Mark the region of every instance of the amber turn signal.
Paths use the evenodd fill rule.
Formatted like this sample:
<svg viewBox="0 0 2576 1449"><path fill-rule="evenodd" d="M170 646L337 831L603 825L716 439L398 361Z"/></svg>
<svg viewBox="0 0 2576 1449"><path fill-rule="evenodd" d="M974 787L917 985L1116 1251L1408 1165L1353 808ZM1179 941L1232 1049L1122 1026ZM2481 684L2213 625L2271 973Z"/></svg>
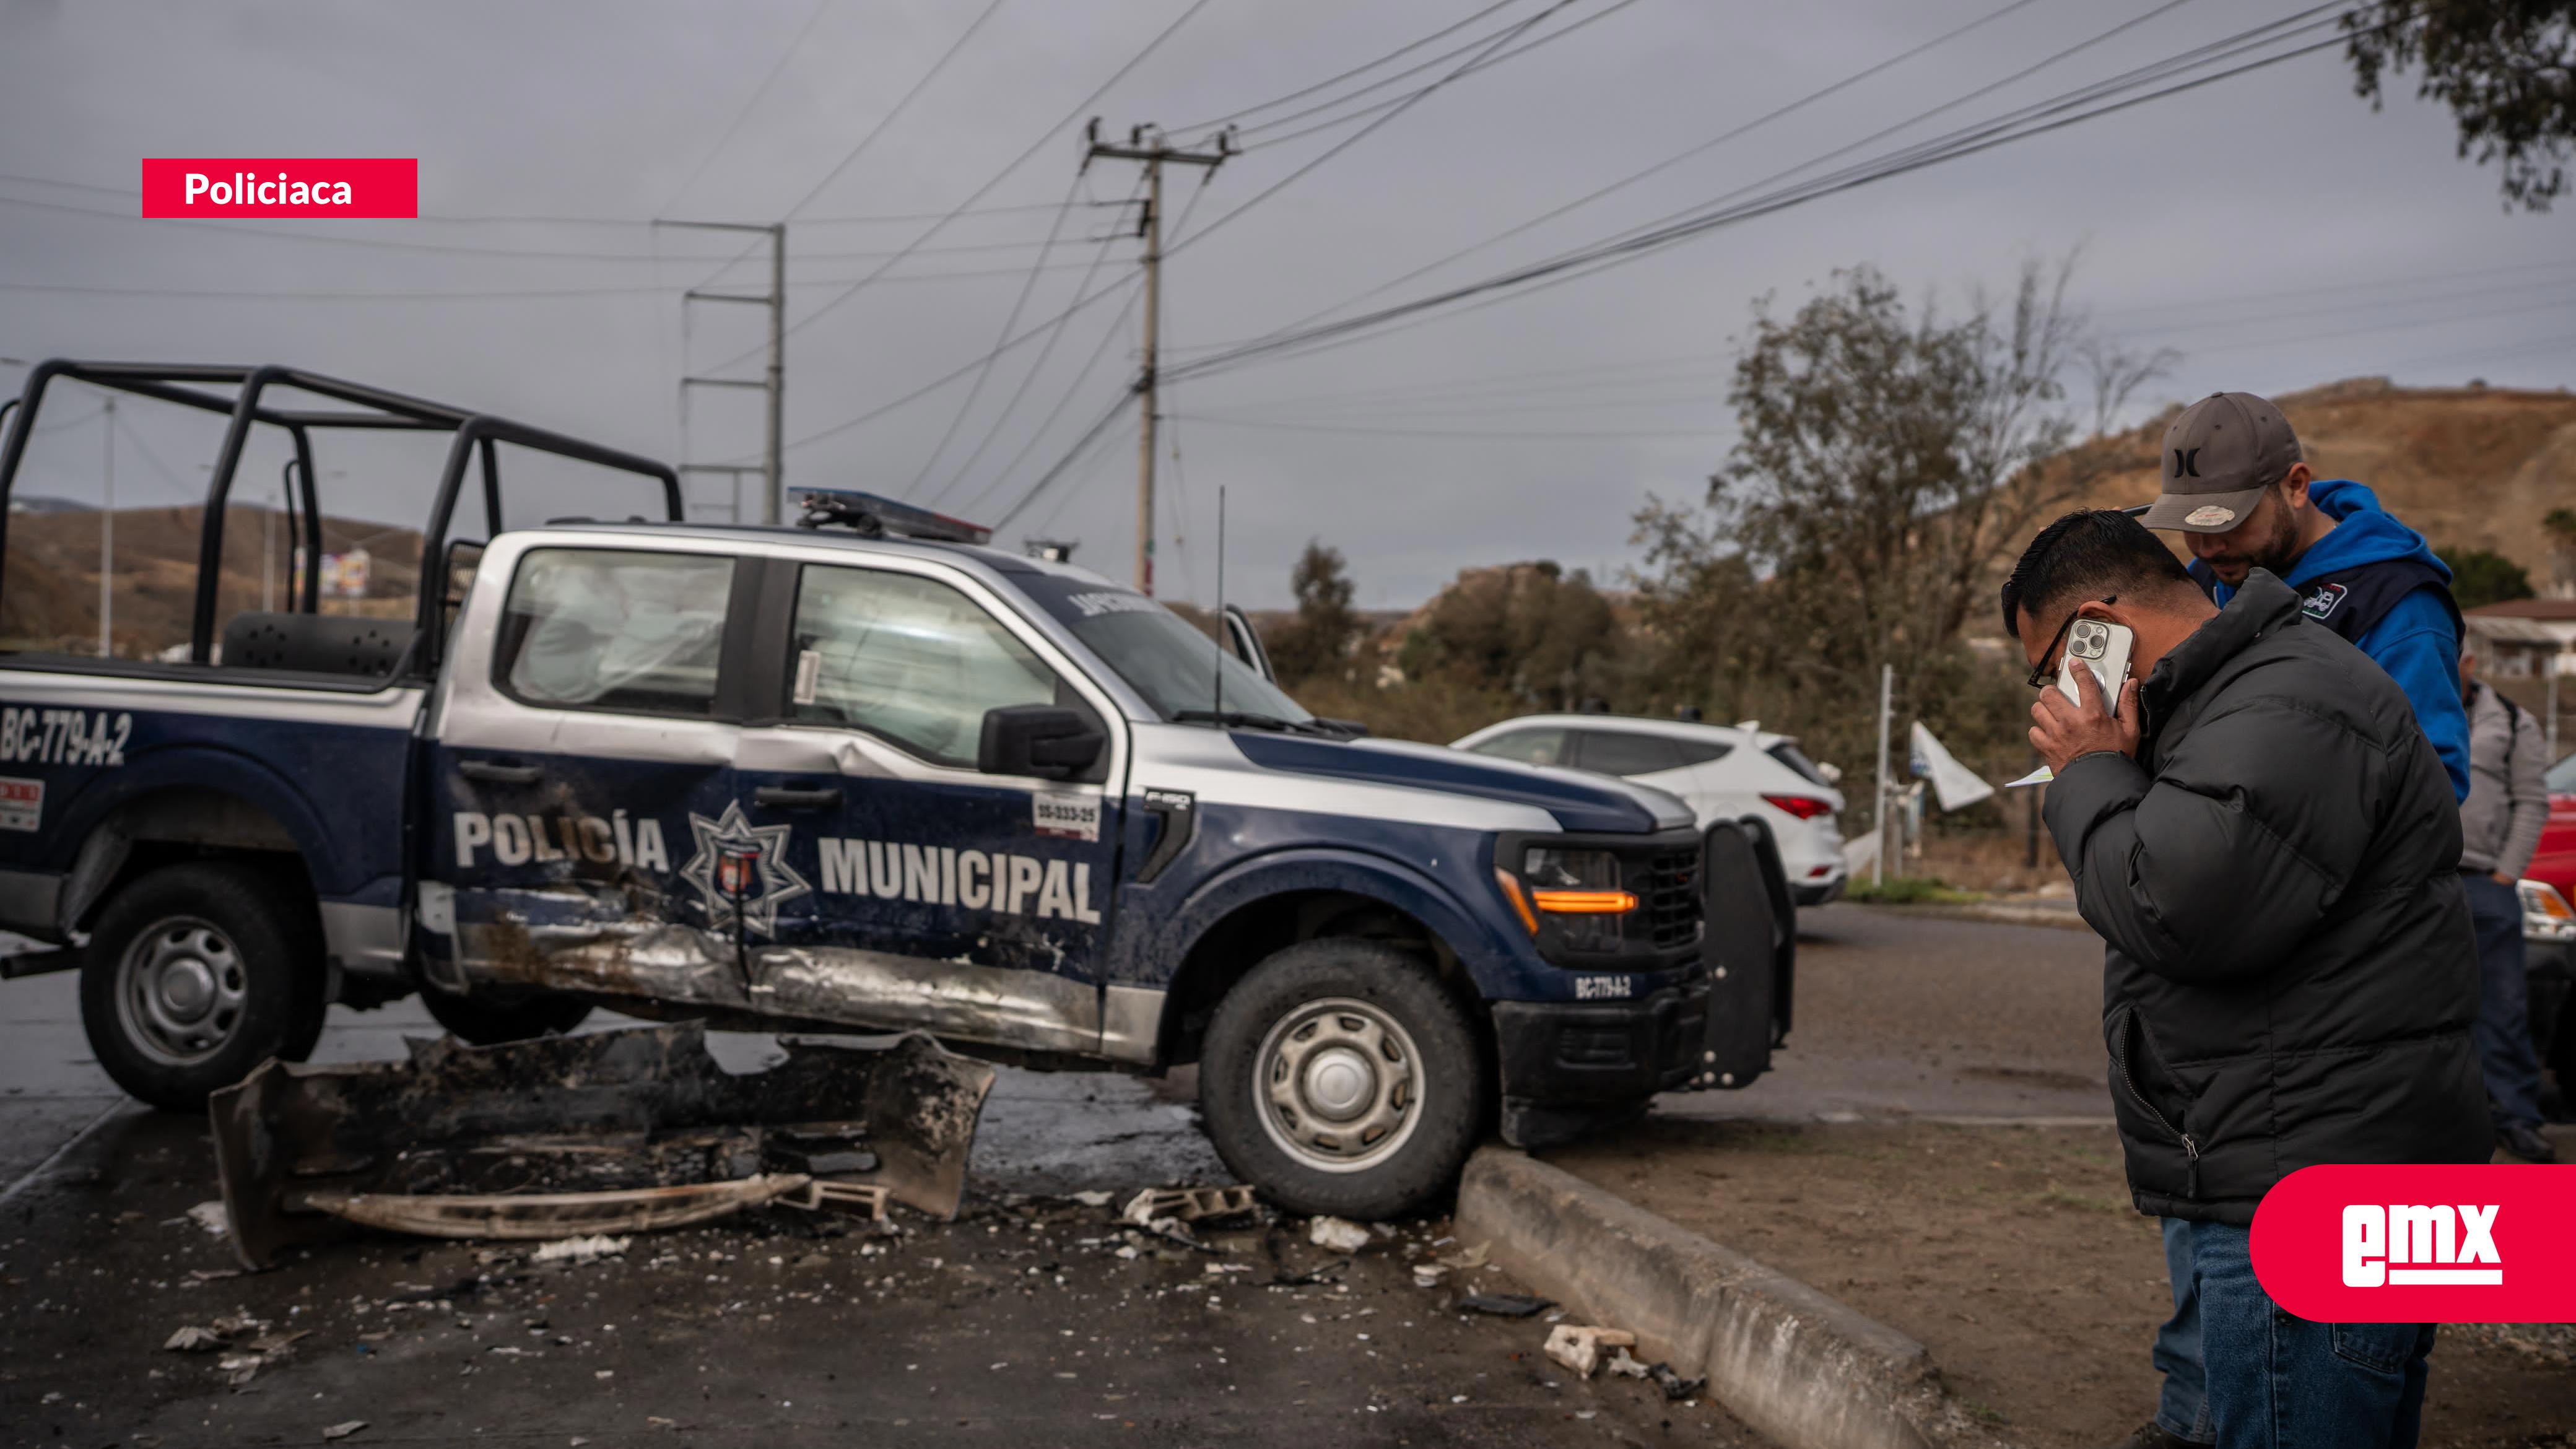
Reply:
<svg viewBox="0 0 2576 1449"><path fill-rule="evenodd" d="M1532 892L1537 910L1555 914L1592 915L1615 915L1633 911L1640 904L1635 894L1622 890L1560 890L1540 889Z"/></svg>

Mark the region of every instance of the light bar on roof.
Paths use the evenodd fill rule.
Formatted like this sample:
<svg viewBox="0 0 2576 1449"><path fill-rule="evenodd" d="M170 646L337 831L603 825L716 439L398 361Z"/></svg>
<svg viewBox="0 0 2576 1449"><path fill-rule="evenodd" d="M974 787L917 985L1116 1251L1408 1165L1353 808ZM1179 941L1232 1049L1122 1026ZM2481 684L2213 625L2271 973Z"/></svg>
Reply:
<svg viewBox="0 0 2576 1449"><path fill-rule="evenodd" d="M920 540L982 545L990 542L991 529L867 492L848 489L802 489L797 492L805 513L800 525L810 527L833 525L852 527L860 532Z"/></svg>

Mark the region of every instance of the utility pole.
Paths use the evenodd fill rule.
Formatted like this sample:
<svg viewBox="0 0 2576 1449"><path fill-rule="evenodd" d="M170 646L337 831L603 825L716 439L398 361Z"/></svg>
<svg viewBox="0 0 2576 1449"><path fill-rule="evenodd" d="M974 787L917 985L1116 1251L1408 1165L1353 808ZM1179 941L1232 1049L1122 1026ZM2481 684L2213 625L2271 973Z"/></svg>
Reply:
<svg viewBox="0 0 2576 1449"><path fill-rule="evenodd" d="M765 377L763 381L683 376L681 386L760 389L766 391L764 467L765 488L760 521L771 526L779 523L783 488L783 410L786 223L760 224L689 221L655 221L655 226L767 234L771 249L771 282L767 292L747 293L693 288L683 293L683 306L694 301L724 302L766 306L769 310L769 345ZM739 473L740 469L683 466L682 472L718 471Z"/></svg>
<svg viewBox="0 0 2576 1449"><path fill-rule="evenodd" d="M1198 151L1171 148L1159 133L1146 126L1132 127L1127 146L1106 145L1099 140L1099 118L1089 123L1084 168L1094 159L1134 160L1146 166L1147 197L1138 232L1144 240L1143 353L1136 389L1141 399L1137 532L1135 578L1138 590L1149 597L1153 594L1155 458L1159 340L1159 284L1162 256L1163 168L1166 163L1197 166L1211 172L1233 153L1231 130L1219 133L1214 150Z"/></svg>
<svg viewBox="0 0 2576 1449"><path fill-rule="evenodd" d="M1883 664L1877 726L1876 781L1877 800L1874 815L1879 847L1874 867L1873 883L1883 883L1902 870L1896 851L1901 847L1901 834L1891 837L1889 816L1893 790L1890 780L1893 673L1893 664Z"/></svg>
<svg viewBox="0 0 2576 1449"><path fill-rule="evenodd" d="M104 494L100 530L99 635L98 655L102 658L112 657L112 559L113 553L115 398L112 394L103 400L104 442Z"/></svg>

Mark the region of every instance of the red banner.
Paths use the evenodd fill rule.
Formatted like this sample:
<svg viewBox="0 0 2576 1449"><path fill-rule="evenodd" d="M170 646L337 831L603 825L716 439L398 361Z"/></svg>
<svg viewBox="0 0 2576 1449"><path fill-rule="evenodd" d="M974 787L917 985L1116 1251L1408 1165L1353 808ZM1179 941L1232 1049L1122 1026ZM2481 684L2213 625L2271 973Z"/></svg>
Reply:
<svg viewBox="0 0 2576 1449"><path fill-rule="evenodd" d="M416 218L418 160L378 158L261 158L193 159L147 158L141 161L141 217L151 218Z"/></svg>
<svg viewBox="0 0 2576 1449"><path fill-rule="evenodd" d="M2320 1322L2563 1322L2576 1320L2576 1166L2498 1165L2313 1166L2286 1177L2261 1201L2252 1227L2251 1254L2258 1280L2281 1309Z"/></svg>

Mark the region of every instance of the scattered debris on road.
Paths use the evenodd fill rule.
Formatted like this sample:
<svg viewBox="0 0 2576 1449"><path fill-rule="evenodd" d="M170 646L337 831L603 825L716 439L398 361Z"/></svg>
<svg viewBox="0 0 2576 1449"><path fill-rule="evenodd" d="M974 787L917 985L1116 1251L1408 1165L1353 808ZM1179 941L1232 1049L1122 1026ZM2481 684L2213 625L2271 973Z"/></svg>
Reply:
<svg viewBox="0 0 2576 1449"><path fill-rule="evenodd" d="M1308 1236L1311 1243L1340 1253L1355 1254L1368 1246L1373 1239L1367 1228L1355 1222L1333 1216L1316 1216L1310 1223Z"/></svg>
<svg viewBox="0 0 2576 1449"><path fill-rule="evenodd" d="M194 1205L185 1216L211 1236L224 1236L229 1230L229 1221L224 1204L221 1200L209 1200Z"/></svg>
<svg viewBox="0 0 2576 1449"><path fill-rule="evenodd" d="M163 1345L164 1350L184 1352L209 1352L222 1346L225 1338L209 1329L192 1325L185 1325L175 1331Z"/></svg>
<svg viewBox="0 0 2576 1449"><path fill-rule="evenodd" d="M1515 1318L1529 1318L1555 1306L1552 1300L1521 1294L1469 1294L1458 1299L1454 1306L1461 1311Z"/></svg>
<svg viewBox="0 0 2576 1449"><path fill-rule="evenodd" d="M535 1263L590 1263L606 1257L623 1255L632 1244L631 1236L588 1235L560 1239L543 1243L532 1254L530 1260Z"/></svg>
<svg viewBox="0 0 2576 1449"><path fill-rule="evenodd" d="M286 1248L347 1233L352 1223L433 1236L543 1239L649 1230L696 1222L803 1192L805 1207L862 1205L876 1213L886 1197L941 1218L954 1218L963 1194L968 1151L995 1071L913 1035L882 1049L827 1039L779 1037L786 1059L761 1073L728 1074L706 1052L703 1027L690 1022L472 1048L450 1039L410 1042L408 1060L315 1066L269 1062L211 1101L217 1159L234 1247L246 1267L267 1268ZM882 1188L884 1198L844 1198L842 1187Z"/></svg>
<svg viewBox="0 0 2576 1449"><path fill-rule="evenodd" d="M1122 1213L1122 1220L1140 1226L1149 1226L1161 1219L1172 1219L1185 1223L1226 1219L1249 1214L1255 1206L1254 1192L1249 1186L1234 1186L1143 1190L1128 1202Z"/></svg>
<svg viewBox="0 0 2576 1449"><path fill-rule="evenodd" d="M347 1438L367 1428L367 1420L350 1420L325 1427L321 1432L321 1437L324 1442L331 1442Z"/></svg>
<svg viewBox="0 0 2576 1449"><path fill-rule="evenodd" d="M1544 1353L1551 1359L1589 1379L1605 1361L1604 1351L1634 1346L1636 1339L1632 1333L1598 1326L1559 1323L1552 1328L1544 1345Z"/></svg>

